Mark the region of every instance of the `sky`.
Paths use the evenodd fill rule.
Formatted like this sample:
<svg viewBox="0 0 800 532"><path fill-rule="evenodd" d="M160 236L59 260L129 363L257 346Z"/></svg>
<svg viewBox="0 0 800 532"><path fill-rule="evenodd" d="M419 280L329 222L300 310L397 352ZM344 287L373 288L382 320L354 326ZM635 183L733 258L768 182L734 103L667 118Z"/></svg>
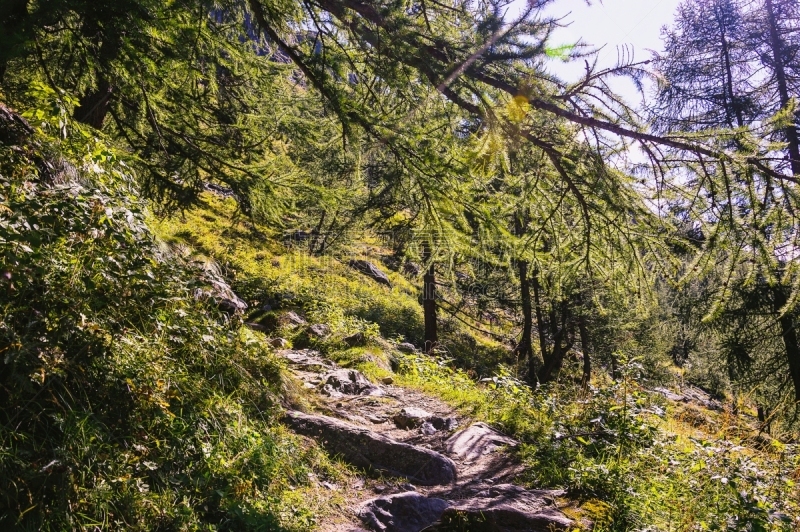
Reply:
<svg viewBox="0 0 800 532"><path fill-rule="evenodd" d="M552 45L571 44L580 40L596 47L603 47L598 56L598 67L603 68L612 67L617 63L619 50L627 46L636 61L650 59L650 50L662 51L660 31L663 26L672 24L675 12L681 0L595 0L591 0L591 6L587 6L585 0L555 0L544 13L564 18L563 23L569 25L565 28L560 28L552 35ZM555 59L551 64L552 71L566 81L576 81L584 71L583 63L565 64ZM620 80L614 84L614 89L632 102L641 99L630 82ZM517 4L524 6L526 0L518 0Z"/></svg>

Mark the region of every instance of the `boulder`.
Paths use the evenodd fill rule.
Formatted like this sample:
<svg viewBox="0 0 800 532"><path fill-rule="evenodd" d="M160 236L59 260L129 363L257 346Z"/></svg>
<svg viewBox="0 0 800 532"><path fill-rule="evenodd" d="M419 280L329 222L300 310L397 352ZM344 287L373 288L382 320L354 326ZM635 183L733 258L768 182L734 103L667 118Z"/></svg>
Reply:
<svg viewBox="0 0 800 532"><path fill-rule="evenodd" d="M314 324L309 327L307 331L308 335L318 338L324 338L329 335L331 331L329 326L324 324Z"/></svg>
<svg viewBox="0 0 800 532"><path fill-rule="evenodd" d="M528 490L519 486L508 484L501 484L477 493L470 497L455 501L442 511L442 515L436 523L423 529L427 532L462 531L513 532L546 532L570 530L574 523L556 508L556 498L564 492L552 491Z"/></svg>
<svg viewBox="0 0 800 532"><path fill-rule="evenodd" d="M267 341L271 346L277 349L284 349L289 346L289 341L283 338L272 338Z"/></svg>
<svg viewBox="0 0 800 532"><path fill-rule="evenodd" d="M294 311L288 311L282 315L279 319L282 325L297 326L306 325L307 323L305 319Z"/></svg>
<svg viewBox="0 0 800 532"><path fill-rule="evenodd" d="M406 262L403 266L403 270L406 275L412 277L418 277L422 270L421 266L419 264L412 262Z"/></svg>
<svg viewBox="0 0 800 532"><path fill-rule="evenodd" d="M358 332L354 334L346 337L343 340L346 345L350 347L362 347L367 345L367 336L362 332Z"/></svg>
<svg viewBox="0 0 800 532"><path fill-rule="evenodd" d="M362 521L374 531L389 532L419 532L431 524L437 521L449 504L446 500L435 498L429 498L414 491L380 497L367 501L357 510L357 514Z"/></svg>
<svg viewBox="0 0 800 532"><path fill-rule="evenodd" d="M437 430L429 421L425 421L420 427L419 431L423 434L429 436L434 434L438 431Z"/></svg>
<svg viewBox="0 0 800 532"><path fill-rule="evenodd" d="M434 415L429 412L415 407L406 407L393 417L393 421L398 428L407 429L419 427L426 421Z"/></svg>
<svg viewBox="0 0 800 532"><path fill-rule="evenodd" d="M407 353L413 353L417 352L417 349L413 344L406 342L402 343L400 343L397 347L397 348L400 352Z"/></svg>
<svg viewBox="0 0 800 532"><path fill-rule="evenodd" d="M286 424L297 433L316 439L330 454L339 456L345 461L357 467L376 471L398 477L404 477L418 484L427 486L449 484L456 480L456 466L452 460L434 451L397 441L384 435L325 416L305 414L291 410L285 417Z"/></svg>
<svg viewBox="0 0 800 532"><path fill-rule="evenodd" d="M351 259L348 263L348 265L377 282L390 288L393 286L387 275L371 262L364 260Z"/></svg>
<svg viewBox="0 0 800 532"><path fill-rule="evenodd" d="M383 390L371 383L363 374L356 370L348 369L338 369L325 375L324 380L325 384L340 394L353 395L374 395L378 396L383 395Z"/></svg>
<svg viewBox="0 0 800 532"><path fill-rule="evenodd" d="M207 289L200 289L195 292L195 299L201 300L208 299L214 301L220 310L230 314L242 314L248 307L247 303L237 296L228 284L219 279L207 279L209 286Z"/></svg>
<svg viewBox="0 0 800 532"><path fill-rule="evenodd" d="M433 416L428 420L433 426L437 430L455 430L458 426L458 422L455 418L451 417L444 418L437 416Z"/></svg>
<svg viewBox="0 0 800 532"><path fill-rule="evenodd" d="M517 441L501 434L482 422L472 424L467 428L456 433L446 440L445 447L447 453L464 461L472 462L503 447L513 447L519 445Z"/></svg>

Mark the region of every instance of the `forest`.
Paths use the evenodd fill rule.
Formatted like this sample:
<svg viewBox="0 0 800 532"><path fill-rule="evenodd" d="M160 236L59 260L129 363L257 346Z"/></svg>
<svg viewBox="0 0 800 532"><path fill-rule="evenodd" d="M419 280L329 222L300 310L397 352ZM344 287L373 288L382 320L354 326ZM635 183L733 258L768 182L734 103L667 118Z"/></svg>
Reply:
<svg viewBox="0 0 800 532"><path fill-rule="evenodd" d="M683 0L661 31L662 48L641 61L623 53L614 67L602 67L592 42L563 44L553 36L566 21L550 13L565 0L0 0L0 530L29 531L493 531L790 531L800 529L800 8L797 0ZM554 71L554 62L582 65L578 81L564 81ZM638 89L637 98L615 92L622 82Z"/></svg>

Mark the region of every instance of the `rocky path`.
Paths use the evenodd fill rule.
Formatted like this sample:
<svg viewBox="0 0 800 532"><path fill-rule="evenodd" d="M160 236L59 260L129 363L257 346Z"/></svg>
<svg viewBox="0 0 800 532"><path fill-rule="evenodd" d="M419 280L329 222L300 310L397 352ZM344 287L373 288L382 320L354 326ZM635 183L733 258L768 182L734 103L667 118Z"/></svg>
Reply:
<svg viewBox="0 0 800 532"><path fill-rule="evenodd" d="M557 491L529 490L513 483L522 470L509 451L518 443L483 423L475 423L460 415L444 402L415 390L394 386L390 377L376 384L357 371L340 367L311 350L284 350L279 353L287 359L294 374L315 396L315 412L288 411L284 421L292 430L321 444L328 452L363 471L365 475L352 486L332 486L344 493L347 509L321 527L323 531L365 531L408 532L458 530L488 530L500 532L570 530L577 525L560 511L558 502L563 493Z"/></svg>

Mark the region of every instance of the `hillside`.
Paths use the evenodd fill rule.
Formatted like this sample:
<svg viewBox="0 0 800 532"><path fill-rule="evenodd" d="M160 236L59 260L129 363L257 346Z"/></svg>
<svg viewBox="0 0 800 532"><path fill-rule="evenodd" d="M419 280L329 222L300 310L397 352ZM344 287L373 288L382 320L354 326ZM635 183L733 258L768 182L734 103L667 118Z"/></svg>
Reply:
<svg viewBox="0 0 800 532"><path fill-rule="evenodd" d="M800 531L800 4L791 0L684 0L662 32L663 49L644 62L621 50L617 66L599 70L599 49L551 42L562 21L547 14L558 0L528 2L453 0L8 0L0 3L0 530L19 531L621 532ZM586 72L572 84L554 75L553 61L576 62ZM640 104L614 93L611 78L622 76L642 91Z"/></svg>

